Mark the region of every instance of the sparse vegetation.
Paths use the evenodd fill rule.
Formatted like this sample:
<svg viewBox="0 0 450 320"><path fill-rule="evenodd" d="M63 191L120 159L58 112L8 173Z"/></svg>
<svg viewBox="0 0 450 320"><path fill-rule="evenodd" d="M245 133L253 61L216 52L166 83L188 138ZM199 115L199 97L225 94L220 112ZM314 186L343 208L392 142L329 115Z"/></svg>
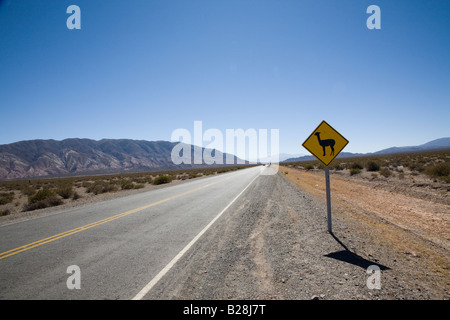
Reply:
<svg viewBox="0 0 450 320"><path fill-rule="evenodd" d="M36 194L29 198L28 203L24 208L24 211L30 211L59 205L63 203L61 199L59 198L55 192L49 189L44 189L37 191Z"/></svg>
<svg viewBox="0 0 450 320"><path fill-rule="evenodd" d="M363 167L360 163L356 162L355 162L351 163L351 164L349 168L351 169L355 169L360 170L364 168ZM361 171L357 172L359 173Z"/></svg>
<svg viewBox="0 0 450 320"><path fill-rule="evenodd" d="M342 165L339 163L332 163L331 166L333 169L337 171L342 170L344 169Z"/></svg>
<svg viewBox="0 0 450 320"><path fill-rule="evenodd" d="M31 186L27 184L23 185L21 185L19 189L23 195L27 196L31 196L36 193L36 188Z"/></svg>
<svg viewBox="0 0 450 320"><path fill-rule="evenodd" d="M14 200L14 192L8 192L10 193L2 192L4 193L0 193L0 205L4 205L10 203Z"/></svg>
<svg viewBox="0 0 450 320"><path fill-rule="evenodd" d="M74 192L72 198L73 200L77 200L81 198L81 196L77 193L79 192Z"/></svg>
<svg viewBox="0 0 450 320"><path fill-rule="evenodd" d="M54 178L4 181L0 181L0 215L12 214L21 210L26 211L34 210L62 204L66 202L76 201L82 198L89 198L101 194L113 192L120 192L123 190L132 190L145 188L147 186L168 183L175 180L183 180L218 174L250 167L244 165L240 166L213 167L152 172L125 173L79 177Z"/></svg>
<svg viewBox="0 0 450 320"><path fill-rule="evenodd" d="M8 209L6 209L1 211L0 212L0 216L5 216L11 213L12 212Z"/></svg>
<svg viewBox="0 0 450 320"><path fill-rule="evenodd" d="M392 174L392 173L388 168L384 167L379 170L379 174L387 178L391 176Z"/></svg>
<svg viewBox="0 0 450 320"><path fill-rule="evenodd" d="M120 183L121 189L124 190L134 189L135 184L131 181L129 180L121 180Z"/></svg>
<svg viewBox="0 0 450 320"><path fill-rule="evenodd" d="M72 185L70 185L66 184L66 185L61 186L56 189L56 193L62 197L63 199L67 199L71 197L73 194L73 189Z"/></svg>
<svg viewBox="0 0 450 320"><path fill-rule="evenodd" d="M415 179L406 179L409 177L417 176L426 177L431 181L442 183L450 183L450 150L439 150L437 151L429 151L400 154L382 155L376 155L347 158L337 158L330 164L330 168L341 174L346 174L352 176L358 176L362 178L373 179L380 176L390 179L395 178L406 182L411 181L416 184ZM286 166L299 169L312 170L316 168L320 168L320 162L316 160L282 163ZM370 172L377 173L376 175L370 174L366 174Z"/></svg>
<svg viewBox="0 0 450 320"><path fill-rule="evenodd" d="M56 195L55 192L49 189L44 189L37 191L33 196L29 198L29 203L35 203L39 201L45 200Z"/></svg>
<svg viewBox="0 0 450 320"><path fill-rule="evenodd" d="M442 162L436 165L431 165L425 168L424 172L429 176L434 178L436 177L441 178L445 178L449 179L450 173L450 162Z"/></svg>
<svg viewBox="0 0 450 320"><path fill-rule="evenodd" d="M153 181L153 185L158 185L162 184L169 183L172 181L172 178L168 176L160 176L156 177Z"/></svg>
<svg viewBox="0 0 450 320"><path fill-rule="evenodd" d="M366 170L369 171L379 171L380 169L380 167L378 163L374 161L370 160L372 161L368 161L366 165Z"/></svg>
<svg viewBox="0 0 450 320"><path fill-rule="evenodd" d="M108 181L106 181L100 180L102 181L97 181L93 183L88 187L86 188L86 192L88 193L92 193L96 195L104 193L117 191L119 189L118 185L115 184Z"/></svg>

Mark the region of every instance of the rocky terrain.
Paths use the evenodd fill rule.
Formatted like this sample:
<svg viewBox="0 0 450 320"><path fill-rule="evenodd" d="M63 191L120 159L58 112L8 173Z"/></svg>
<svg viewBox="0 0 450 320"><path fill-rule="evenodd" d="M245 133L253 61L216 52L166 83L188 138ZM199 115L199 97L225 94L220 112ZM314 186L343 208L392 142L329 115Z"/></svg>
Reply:
<svg viewBox="0 0 450 320"><path fill-rule="evenodd" d="M179 142L134 140L128 139L104 139L99 141L87 139L67 139L62 141L50 140L36 140L24 141L0 146L0 180L58 176L66 176L128 172L163 170L198 167L203 165L196 165L186 164L176 165L172 162L171 155L172 150ZM221 153L217 156L227 156ZM215 156L215 149L211 154ZM193 146L191 154L193 156Z"/></svg>

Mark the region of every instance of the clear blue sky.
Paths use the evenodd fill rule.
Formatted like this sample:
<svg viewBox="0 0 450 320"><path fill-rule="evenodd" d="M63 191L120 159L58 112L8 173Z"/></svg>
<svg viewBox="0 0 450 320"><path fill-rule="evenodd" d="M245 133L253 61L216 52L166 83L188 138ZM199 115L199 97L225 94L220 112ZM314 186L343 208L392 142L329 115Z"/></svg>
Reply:
<svg viewBox="0 0 450 320"><path fill-rule="evenodd" d="M73 0L2 0L0 4L0 103L1 111L0 144L32 139L101 138L122 138L169 141L173 130L183 128L193 131L194 120L202 120L204 129L280 129L280 152L307 154L301 144L322 120L326 120L350 141L344 151L369 152L393 146L418 145L450 134L450 1L378 0L307 1L295 0L131 0L127 1ZM81 10L81 30L70 30L66 28L67 6L77 4ZM368 30L366 8L373 3L381 8L381 30Z"/></svg>

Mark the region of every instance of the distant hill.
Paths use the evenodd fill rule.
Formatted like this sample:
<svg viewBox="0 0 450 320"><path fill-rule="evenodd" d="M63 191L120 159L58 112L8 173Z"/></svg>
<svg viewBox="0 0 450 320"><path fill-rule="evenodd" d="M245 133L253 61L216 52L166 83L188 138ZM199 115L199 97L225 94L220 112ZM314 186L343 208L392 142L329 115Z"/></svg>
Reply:
<svg viewBox="0 0 450 320"><path fill-rule="evenodd" d="M441 149L450 148L450 137L446 137L448 138L442 138L434 140L431 141L421 145L415 146L393 147L381 150L373 153L374 154L385 154L402 153L407 152L424 151L428 150Z"/></svg>
<svg viewBox="0 0 450 320"><path fill-rule="evenodd" d="M95 140L74 138L60 141L52 140L35 140L23 141L4 145L0 145L0 180L39 177L64 176L109 173L165 170L206 166L206 164L198 165L174 165L171 159L172 148L179 142L134 140L128 139L111 139ZM195 147L191 146L191 156L193 157ZM226 154L220 153L216 156L226 157ZM215 156L215 152L220 152L214 150L211 155ZM235 164L237 159L233 156Z"/></svg>
<svg viewBox="0 0 450 320"><path fill-rule="evenodd" d="M450 148L450 137L433 140L421 145L415 146L393 147L381 150L376 152L370 153L359 153L341 152L336 158L345 158L361 156L378 155L388 154L403 153L413 152L434 150L439 149L446 149ZM282 162L291 162L302 161L317 160L313 155L308 155L306 156L286 159L286 160Z"/></svg>
<svg viewBox="0 0 450 320"><path fill-rule="evenodd" d="M280 153L277 158L274 156L275 157L267 156L269 157L258 158L258 160L252 159L250 159L250 161L264 163L268 163L273 161L273 159L279 159L278 160L279 162L283 162L285 160L291 158L300 157L303 155L301 154L294 154Z"/></svg>

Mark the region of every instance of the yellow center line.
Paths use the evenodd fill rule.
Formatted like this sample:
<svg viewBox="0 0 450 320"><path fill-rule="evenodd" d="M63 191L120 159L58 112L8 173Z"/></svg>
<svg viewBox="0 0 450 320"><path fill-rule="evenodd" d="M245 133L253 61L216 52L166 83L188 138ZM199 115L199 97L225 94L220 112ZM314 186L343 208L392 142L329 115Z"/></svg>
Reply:
<svg viewBox="0 0 450 320"><path fill-rule="evenodd" d="M126 216L149 208L163 203L180 197L214 185L232 178L231 176L226 178L189 191L160 200L147 205L118 214L112 216L89 224L60 233L28 244L0 253L0 260L5 258L19 253L42 245L65 237L103 224Z"/></svg>

